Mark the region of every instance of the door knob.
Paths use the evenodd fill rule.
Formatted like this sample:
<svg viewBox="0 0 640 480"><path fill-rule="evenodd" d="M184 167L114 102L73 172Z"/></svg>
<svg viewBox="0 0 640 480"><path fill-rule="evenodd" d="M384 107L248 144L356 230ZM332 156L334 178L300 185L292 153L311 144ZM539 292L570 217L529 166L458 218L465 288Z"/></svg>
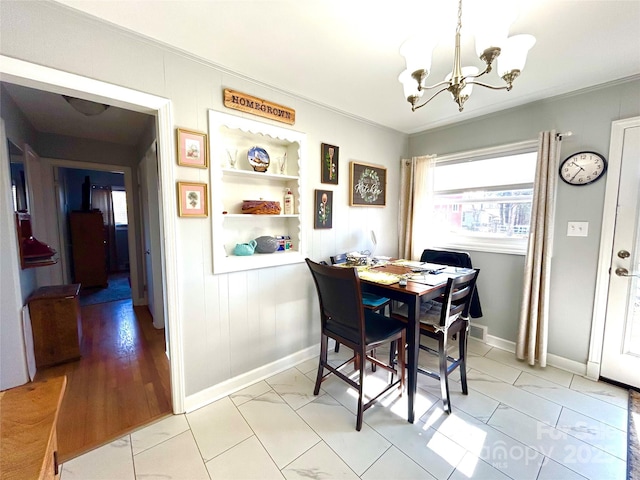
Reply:
<svg viewBox="0 0 640 480"><path fill-rule="evenodd" d="M150 250L145 250L144 253L148 255L150 254Z"/></svg>
<svg viewBox="0 0 640 480"><path fill-rule="evenodd" d="M628 258L630 255L630 253L628 251L624 250L620 250L617 254L619 258L624 259Z"/></svg>

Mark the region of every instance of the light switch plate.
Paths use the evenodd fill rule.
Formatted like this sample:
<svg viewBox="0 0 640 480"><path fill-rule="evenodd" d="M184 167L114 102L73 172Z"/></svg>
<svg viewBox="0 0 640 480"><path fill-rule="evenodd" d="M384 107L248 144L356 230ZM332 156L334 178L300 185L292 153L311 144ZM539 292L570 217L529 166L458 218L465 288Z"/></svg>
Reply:
<svg viewBox="0 0 640 480"><path fill-rule="evenodd" d="M568 223L567 236L571 236L588 237L588 228L589 222L580 222L570 221Z"/></svg>

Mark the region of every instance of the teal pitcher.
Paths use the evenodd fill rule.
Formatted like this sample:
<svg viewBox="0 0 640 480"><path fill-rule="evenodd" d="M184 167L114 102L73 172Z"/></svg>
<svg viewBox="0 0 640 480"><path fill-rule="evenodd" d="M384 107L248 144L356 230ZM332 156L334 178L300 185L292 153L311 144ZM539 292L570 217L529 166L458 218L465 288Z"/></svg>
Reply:
<svg viewBox="0 0 640 480"><path fill-rule="evenodd" d="M257 243L254 239L247 243L236 244L234 251L234 255L239 256L249 256L253 254L255 250Z"/></svg>

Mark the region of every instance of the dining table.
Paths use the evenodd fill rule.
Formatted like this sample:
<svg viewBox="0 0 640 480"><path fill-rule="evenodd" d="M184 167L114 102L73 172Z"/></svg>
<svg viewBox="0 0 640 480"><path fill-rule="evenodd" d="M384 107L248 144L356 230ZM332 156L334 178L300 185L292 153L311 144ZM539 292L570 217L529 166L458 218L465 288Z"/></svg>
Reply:
<svg viewBox="0 0 640 480"><path fill-rule="evenodd" d="M414 424L415 416L415 399L417 391L417 380L420 337L420 306L421 302L433 299L444 293L448 278L461 274L469 270L454 267L400 259L389 261L383 261L376 265L357 266L362 291L371 293L404 303L408 306L407 345L406 367L407 371L408 421ZM401 285L400 279L406 279L406 285Z"/></svg>

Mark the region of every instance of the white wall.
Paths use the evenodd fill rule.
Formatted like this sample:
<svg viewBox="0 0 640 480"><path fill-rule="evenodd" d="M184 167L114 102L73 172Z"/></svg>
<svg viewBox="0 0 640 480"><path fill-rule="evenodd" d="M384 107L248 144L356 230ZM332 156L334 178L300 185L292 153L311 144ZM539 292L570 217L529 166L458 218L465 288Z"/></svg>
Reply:
<svg viewBox="0 0 640 480"><path fill-rule="evenodd" d="M345 116L258 83L260 79L247 79L222 71L179 52L172 51L54 4L43 2L16 2L3 0L0 4L0 53L9 56L105 81L171 99L175 126L207 131L207 109L225 110L222 104L222 88L231 88L294 108L297 120L294 129L307 133L309 163L306 167L309 206L313 204L313 189L329 187L334 190L334 222L332 230L310 230L306 232L310 258L327 259L330 254L364 246L363 233L375 228L378 239L378 253L391 255L397 252L398 161L406 151L407 141L405 135ZM185 395L192 395L233 377L294 353L318 342L319 321L310 277L304 264L214 276L212 270L210 220L178 218L177 238L168 240L176 242L178 271L182 326L184 338ZM348 206L349 163L351 159L386 166L388 170L387 208L353 208ZM323 141L340 147L339 186L320 185L320 145ZM175 180L209 183L209 171L182 167L173 164ZM175 201L175 191L162 193ZM211 168L216 168L216 160L212 159Z"/></svg>
<svg viewBox="0 0 640 480"><path fill-rule="evenodd" d="M640 115L640 80L637 78L542 101L456 125L410 136L409 149L412 156L429 153L444 154L538 138L539 131L555 129L559 132L572 131L573 135L562 140L561 159L579 151L592 150L608 156L612 121ZM558 180L557 206L551 279L550 318L548 352L586 365L589 346L604 199L605 181L582 187L575 187ZM523 256L471 252L474 264L482 270L478 282L485 317L477 322L489 326L489 334L511 341L516 340L522 289ZM588 237L566 237L568 221L589 221Z"/></svg>

